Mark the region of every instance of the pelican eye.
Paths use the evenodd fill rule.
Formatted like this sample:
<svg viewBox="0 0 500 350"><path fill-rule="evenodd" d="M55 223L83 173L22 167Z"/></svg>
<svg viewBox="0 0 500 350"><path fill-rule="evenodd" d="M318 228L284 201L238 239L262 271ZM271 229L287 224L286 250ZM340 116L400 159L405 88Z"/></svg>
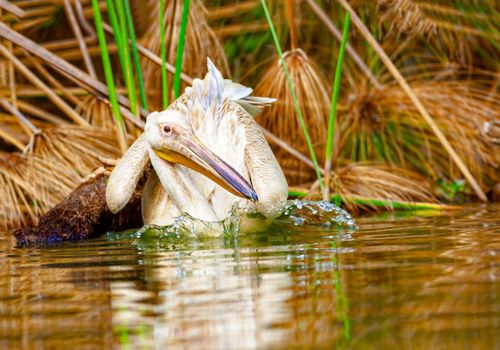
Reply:
<svg viewBox="0 0 500 350"><path fill-rule="evenodd" d="M170 126L166 125L164 126L163 127L163 132L166 134L168 134L172 132L172 130Z"/></svg>

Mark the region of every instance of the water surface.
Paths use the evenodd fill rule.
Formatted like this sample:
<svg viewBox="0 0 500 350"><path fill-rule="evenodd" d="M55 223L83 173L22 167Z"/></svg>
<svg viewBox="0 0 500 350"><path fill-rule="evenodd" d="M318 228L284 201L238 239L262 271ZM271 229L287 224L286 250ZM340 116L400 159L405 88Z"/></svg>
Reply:
<svg viewBox="0 0 500 350"><path fill-rule="evenodd" d="M358 219L359 230L296 226L268 226L264 229L234 236L200 239L157 238L154 233L138 237L131 234L107 235L97 240L46 248L15 248L11 239L0 240L0 349L121 349L251 349L314 348L366 349L411 348L498 349L500 345L500 284L499 280L500 228L500 206L468 208L454 213L422 212L400 215L389 214Z"/></svg>

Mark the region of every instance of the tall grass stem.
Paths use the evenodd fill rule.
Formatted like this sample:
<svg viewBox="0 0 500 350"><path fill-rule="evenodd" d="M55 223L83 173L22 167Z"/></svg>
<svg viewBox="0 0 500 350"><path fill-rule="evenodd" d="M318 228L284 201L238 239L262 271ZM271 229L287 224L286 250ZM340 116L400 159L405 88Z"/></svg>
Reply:
<svg viewBox="0 0 500 350"><path fill-rule="evenodd" d="M93 10L97 36L101 52L102 61L104 69L106 84L107 84L112 111L114 117L116 122L116 130L118 142L122 153L126 153L127 147L125 125L121 116L113 77L113 72L107 48L106 41L98 0L92 0L92 6Z"/></svg>
<svg viewBox="0 0 500 350"><path fill-rule="evenodd" d="M328 200L330 196L330 184L333 152L333 148L335 128L337 105L341 82L343 61L345 53L346 46L348 39L348 34L350 26L350 14L348 11L345 16L343 29L342 38L338 55L333 87L332 91L331 106L329 118L328 128L327 143L325 161L325 185L323 195L323 200Z"/></svg>
<svg viewBox="0 0 500 350"><path fill-rule="evenodd" d="M127 88L130 105L131 112L137 116L137 98L134 77L134 72L131 60L130 51L128 43L128 33L126 16L124 7L123 0L110 0L115 3L118 16L119 32L117 33L121 38L121 45L118 49L122 52L121 56L123 60L121 63L126 86Z"/></svg>
<svg viewBox="0 0 500 350"><path fill-rule="evenodd" d="M176 57L176 68L174 76L174 95L176 99L180 96L181 80L182 65L183 59L183 55L185 43L186 30L188 22L190 1L188 0L184 0L183 5L181 24L179 35Z"/></svg>
<svg viewBox="0 0 500 350"><path fill-rule="evenodd" d="M282 65L285 74L292 98L304 135L310 154L320 186L320 187L323 192L324 186L323 179L322 179L320 167L317 160L315 153L303 115L300 107L298 101L295 91L283 54L276 31L265 0L261 0L262 7L272 35L274 43Z"/></svg>
<svg viewBox="0 0 500 350"><path fill-rule="evenodd" d="M127 24L130 40L132 51L133 59L137 76L139 91L140 95L141 105L144 109L148 110L148 106L143 77L142 70L140 64L140 59L137 44L137 42L134 25L129 0L124 0L124 5Z"/></svg>
<svg viewBox="0 0 500 350"><path fill-rule="evenodd" d="M164 0L160 0L159 18L160 26L160 54L162 63L161 66L162 91L163 109L167 108L169 104L168 97L168 86L166 66L166 51L165 34L164 11Z"/></svg>

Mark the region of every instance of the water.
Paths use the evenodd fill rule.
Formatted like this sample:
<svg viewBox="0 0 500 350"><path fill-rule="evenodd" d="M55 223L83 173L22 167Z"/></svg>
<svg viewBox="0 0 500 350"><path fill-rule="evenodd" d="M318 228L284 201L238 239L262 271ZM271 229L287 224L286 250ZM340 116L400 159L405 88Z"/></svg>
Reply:
<svg viewBox="0 0 500 350"><path fill-rule="evenodd" d="M358 231L345 225L340 229L317 224L310 214L307 226L284 220L246 226L240 234L229 233L219 237L184 237L157 229L110 234L94 241L66 244L58 247L16 249L9 237L0 241L0 349L273 349L296 348L383 349L444 349L500 349L500 285L499 281L500 227L499 205L445 213L421 212L396 215L388 214L357 219ZM292 207L289 217L297 214Z"/></svg>

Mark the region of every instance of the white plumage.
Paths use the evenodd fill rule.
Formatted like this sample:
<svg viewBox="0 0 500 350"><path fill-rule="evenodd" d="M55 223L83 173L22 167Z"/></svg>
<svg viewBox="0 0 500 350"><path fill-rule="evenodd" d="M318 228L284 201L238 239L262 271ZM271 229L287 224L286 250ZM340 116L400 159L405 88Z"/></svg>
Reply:
<svg viewBox="0 0 500 350"><path fill-rule="evenodd" d="M274 99L250 96L252 89L223 78L212 62L208 59L208 72L203 80L194 78L192 87L186 88L185 93L163 112L154 112L148 117L144 134L131 147L119 162L109 178L106 194L108 206L114 212L121 210L128 201L142 173L150 160L154 171L146 183L142 201L144 223L149 224L165 225L171 223L175 217L184 212L196 218L211 221L218 221L227 217L234 205L241 207L256 206L264 215L272 216L278 203L286 200L288 188L284 175L262 133L252 116L259 112L264 106L273 103ZM256 203L249 199L256 196L260 199ZM203 168L203 175L196 166Z"/></svg>

